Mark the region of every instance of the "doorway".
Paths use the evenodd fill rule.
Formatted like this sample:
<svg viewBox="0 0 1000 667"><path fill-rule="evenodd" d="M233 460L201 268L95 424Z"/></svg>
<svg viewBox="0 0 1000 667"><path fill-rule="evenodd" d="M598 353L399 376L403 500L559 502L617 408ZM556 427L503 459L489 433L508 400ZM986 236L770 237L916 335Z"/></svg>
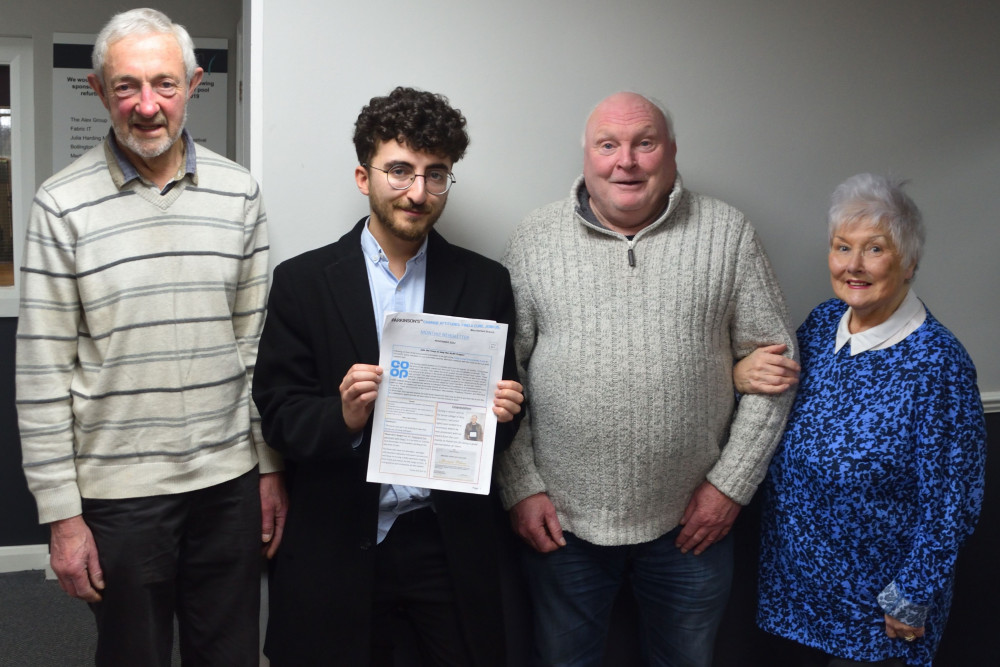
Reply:
<svg viewBox="0 0 1000 667"><path fill-rule="evenodd" d="M14 283L14 239L12 173L11 162L12 155L11 136L11 109L10 66L3 63L0 67L0 287L12 287Z"/></svg>

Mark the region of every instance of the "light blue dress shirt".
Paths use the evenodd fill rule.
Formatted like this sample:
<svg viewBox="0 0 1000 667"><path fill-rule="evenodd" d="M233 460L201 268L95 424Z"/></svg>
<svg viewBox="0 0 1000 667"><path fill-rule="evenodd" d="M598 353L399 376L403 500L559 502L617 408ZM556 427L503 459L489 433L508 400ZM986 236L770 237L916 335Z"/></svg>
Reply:
<svg viewBox="0 0 1000 667"><path fill-rule="evenodd" d="M400 280L390 271L388 259L369 229L367 220L361 235L362 249L366 259L366 265L378 336L380 345L385 314L391 312L423 312L423 308L426 280L426 260L427 238L413 257L407 261L405 273ZM383 483L380 495L377 543L382 543L397 516L407 512L431 506L430 489ZM360 437L355 445L360 445Z"/></svg>

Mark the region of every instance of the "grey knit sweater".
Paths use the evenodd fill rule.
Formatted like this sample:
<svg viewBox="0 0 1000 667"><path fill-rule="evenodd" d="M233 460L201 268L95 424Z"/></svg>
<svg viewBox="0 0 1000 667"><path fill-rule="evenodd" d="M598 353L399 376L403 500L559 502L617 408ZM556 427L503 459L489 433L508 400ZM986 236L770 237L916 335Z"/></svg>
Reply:
<svg viewBox="0 0 1000 667"><path fill-rule="evenodd" d="M632 239L587 222L577 211L582 176L574 185L569 198L534 211L515 230L502 261L510 272L517 305L516 354L529 408L514 442L501 461L499 479L506 508L537 492L549 494L564 530L599 545L634 544L653 540L677 526L693 490L706 478L727 496L744 505L754 494L781 434L793 396L746 396L736 404L732 381L733 362L762 344L783 343L795 349L781 290L753 228L739 211L717 200L683 190L679 176L664 214Z"/></svg>
<svg viewBox="0 0 1000 667"><path fill-rule="evenodd" d="M182 178L166 195L136 179L126 182L108 143L96 147L41 185L31 211L22 272L22 296L17 338L17 403L25 473L43 523L79 515L82 497L110 499L179 493L217 484L249 471L259 460L262 473L281 468L280 456L265 446L249 390L264 313L268 281L266 219L257 183L241 166L198 146L195 176Z"/></svg>

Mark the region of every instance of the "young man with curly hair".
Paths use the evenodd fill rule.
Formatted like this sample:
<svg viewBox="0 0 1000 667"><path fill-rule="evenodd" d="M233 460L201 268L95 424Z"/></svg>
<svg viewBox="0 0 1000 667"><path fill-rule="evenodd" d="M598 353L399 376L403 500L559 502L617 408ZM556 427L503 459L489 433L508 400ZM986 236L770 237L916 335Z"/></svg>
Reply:
<svg viewBox="0 0 1000 667"><path fill-rule="evenodd" d="M274 667L309 665L391 665L399 628L410 626L425 665L504 665L504 639L497 557L500 525L493 497L366 482L373 407L383 369L377 365L383 317L386 312L424 312L501 321L513 325L514 304L508 273L499 263L447 243L432 227L443 211L454 179L451 170L469 145L464 116L441 95L399 87L386 96L373 98L357 118L354 140L359 163L354 172L359 191L369 199L370 212L337 242L286 261L276 268L255 374L254 395L268 442L285 456L291 505L283 545L271 568L270 613L265 650ZM514 367L514 356L509 340L503 379L497 386L493 410L501 423L497 435L498 453L511 441L523 398Z"/></svg>

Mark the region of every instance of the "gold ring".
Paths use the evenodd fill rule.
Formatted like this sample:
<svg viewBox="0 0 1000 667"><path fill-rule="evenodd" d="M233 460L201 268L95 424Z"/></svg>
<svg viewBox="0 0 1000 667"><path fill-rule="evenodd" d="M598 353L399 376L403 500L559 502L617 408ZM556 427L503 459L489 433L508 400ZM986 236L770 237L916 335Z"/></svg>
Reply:
<svg viewBox="0 0 1000 667"><path fill-rule="evenodd" d="M917 637L913 634L907 634L902 637L905 641L910 642L914 641Z"/></svg>

